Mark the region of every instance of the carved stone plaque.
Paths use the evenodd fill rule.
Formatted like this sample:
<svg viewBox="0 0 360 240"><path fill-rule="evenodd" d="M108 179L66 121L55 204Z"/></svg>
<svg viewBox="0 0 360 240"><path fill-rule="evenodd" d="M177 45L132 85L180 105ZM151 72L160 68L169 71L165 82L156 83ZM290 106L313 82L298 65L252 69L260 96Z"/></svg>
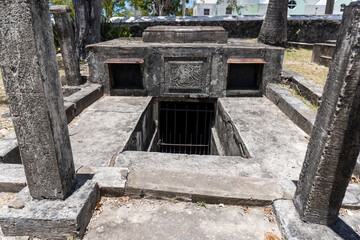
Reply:
<svg viewBox="0 0 360 240"><path fill-rule="evenodd" d="M184 61L180 60L178 61L167 61L165 65L165 91L169 93L197 93L204 92L206 77L204 65L204 61L198 60L200 61Z"/></svg>

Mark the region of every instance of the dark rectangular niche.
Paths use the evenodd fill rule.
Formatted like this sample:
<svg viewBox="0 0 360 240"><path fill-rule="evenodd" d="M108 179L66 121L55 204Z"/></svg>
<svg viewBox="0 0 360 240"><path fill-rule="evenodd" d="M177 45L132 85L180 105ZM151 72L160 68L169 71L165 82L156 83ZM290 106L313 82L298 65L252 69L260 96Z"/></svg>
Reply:
<svg viewBox="0 0 360 240"><path fill-rule="evenodd" d="M171 153L178 153L191 154L206 155L210 154L211 146L211 129L214 125L215 109L215 104L206 102L169 102L165 101L159 103L159 126L157 150L158 152Z"/></svg>
<svg viewBox="0 0 360 240"><path fill-rule="evenodd" d="M109 64L109 69L112 86L113 89L143 89L142 77L141 70L141 65L139 64Z"/></svg>
<svg viewBox="0 0 360 240"><path fill-rule="evenodd" d="M228 59L228 67L229 67L228 71L227 90L256 90L260 89L262 77L263 66L265 62L259 59L252 60L248 59Z"/></svg>
<svg viewBox="0 0 360 240"><path fill-rule="evenodd" d="M110 90L112 95L142 95L144 91L142 75L142 67L143 59L137 58L121 58L119 59L107 59L104 63L108 65L109 73Z"/></svg>

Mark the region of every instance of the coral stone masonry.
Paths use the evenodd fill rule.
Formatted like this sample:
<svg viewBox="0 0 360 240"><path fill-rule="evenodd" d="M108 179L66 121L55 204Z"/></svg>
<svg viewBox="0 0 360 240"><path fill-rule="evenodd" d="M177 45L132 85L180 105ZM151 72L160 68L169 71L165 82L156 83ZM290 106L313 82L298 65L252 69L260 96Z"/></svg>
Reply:
<svg viewBox="0 0 360 240"><path fill-rule="evenodd" d="M26 176L31 196L38 199L64 199L74 187L75 181L75 172L65 112L63 102L63 96L60 84L49 11L48 1L19 1L7 0L0 2L0 42L1 68L11 114L17 137L22 161L25 168Z"/></svg>

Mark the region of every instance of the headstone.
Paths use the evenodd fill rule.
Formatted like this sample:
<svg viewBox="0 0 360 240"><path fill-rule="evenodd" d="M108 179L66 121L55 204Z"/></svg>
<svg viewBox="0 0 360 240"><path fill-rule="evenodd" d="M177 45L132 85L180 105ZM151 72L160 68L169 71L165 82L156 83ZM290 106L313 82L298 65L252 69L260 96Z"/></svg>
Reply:
<svg viewBox="0 0 360 240"><path fill-rule="evenodd" d="M0 55L2 59L0 63L5 88L19 146L20 153L25 170L28 186L32 197L38 199L64 199L73 188L75 183L75 173L66 117L63 102L63 96L60 83L49 10L49 2L45 0L2 0L0 4Z"/></svg>
<svg viewBox="0 0 360 240"><path fill-rule="evenodd" d="M55 5L50 8L50 12L53 14L55 22L55 27L57 31L59 43L60 43L60 49L62 56L65 70L67 86L68 85L72 86L81 84L81 80L80 69L75 47L75 43L73 29L70 14L72 10L69 6L65 5Z"/></svg>
<svg viewBox="0 0 360 240"><path fill-rule="evenodd" d="M344 12L340 33L327 80L324 90L322 103L319 109L311 137L295 195L294 203L303 221L327 225L331 225L335 220L337 216L353 171L355 166L360 147L360 35L360 5L357 3L351 3Z"/></svg>

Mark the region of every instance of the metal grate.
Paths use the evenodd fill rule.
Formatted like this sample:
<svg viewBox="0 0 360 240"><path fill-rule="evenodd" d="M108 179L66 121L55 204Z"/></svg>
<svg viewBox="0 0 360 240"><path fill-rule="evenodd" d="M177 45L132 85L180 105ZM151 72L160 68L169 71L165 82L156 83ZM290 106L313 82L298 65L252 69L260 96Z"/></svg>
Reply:
<svg viewBox="0 0 360 240"><path fill-rule="evenodd" d="M160 102L159 131L159 140L157 144L160 152L173 153L181 153L205 155L210 153L211 131L211 127L213 123L214 111L214 104L210 103L179 102L178 102Z"/></svg>

